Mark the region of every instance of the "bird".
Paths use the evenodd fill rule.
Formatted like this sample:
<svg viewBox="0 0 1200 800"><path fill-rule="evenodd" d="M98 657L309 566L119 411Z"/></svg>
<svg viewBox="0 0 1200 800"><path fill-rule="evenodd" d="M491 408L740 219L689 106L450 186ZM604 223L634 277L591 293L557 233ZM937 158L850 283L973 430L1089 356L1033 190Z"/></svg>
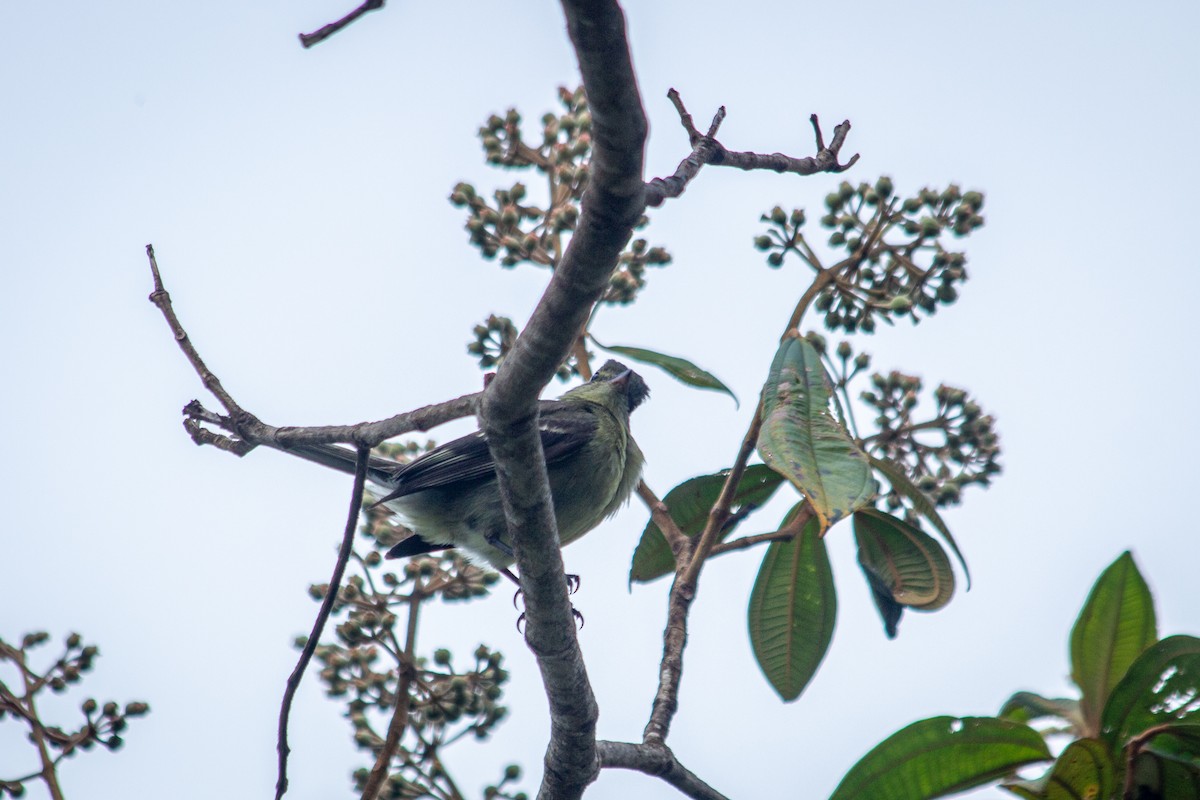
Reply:
<svg viewBox="0 0 1200 800"><path fill-rule="evenodd" d="M646 400L650 390L641 376L616 360L609 360L585 383L569 390L556 400L540 400L538 423L561 545L567 545L595 528L627 501L641 477L645 457L630 433L629 414ZM377 502L389 508L415 533L389 549L387 558L407 557L458 547L470 560L487 565L517 581L510 569L515 559L500 498L494 463L482 430L441 445L407 463L371 455L366 478L387 493ZM307 445L288 449L303 458L349 473L355 471L356 452L336 445Z"/></svg>

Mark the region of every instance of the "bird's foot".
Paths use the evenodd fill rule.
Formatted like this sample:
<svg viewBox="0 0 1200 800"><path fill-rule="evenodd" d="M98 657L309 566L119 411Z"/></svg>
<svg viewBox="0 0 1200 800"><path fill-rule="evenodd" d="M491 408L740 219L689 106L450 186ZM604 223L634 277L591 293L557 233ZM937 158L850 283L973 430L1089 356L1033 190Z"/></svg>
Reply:
<svg viewBox="0 0 1200 800"><path fill-rule="evenodd" d="M576 609L572 605L571 612L573 617L578 624L577 630L582 630L585 623L584 616ZM516 625L518 632L524 634L523 627L522 627L527 617L526 613L522 611L516 621Z"/></svg>

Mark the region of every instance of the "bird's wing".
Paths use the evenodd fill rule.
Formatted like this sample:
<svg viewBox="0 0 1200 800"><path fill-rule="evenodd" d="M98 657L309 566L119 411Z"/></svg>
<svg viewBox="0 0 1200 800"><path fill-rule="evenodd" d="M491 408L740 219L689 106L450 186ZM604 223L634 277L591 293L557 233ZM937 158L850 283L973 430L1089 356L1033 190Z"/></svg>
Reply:
<svg viewBox="0 0 1200 800"><path fill-rule="evenodd" d="M491 478L495 468L486 440L481 431L447 443L401 467L392 474L395 488L382 502L425 490ZM540 405L539 427L547 464L553 464L576 452L590 441L595 434L597 426L594 407L589 403L564 403L557 401L545 401Z"/></svg>

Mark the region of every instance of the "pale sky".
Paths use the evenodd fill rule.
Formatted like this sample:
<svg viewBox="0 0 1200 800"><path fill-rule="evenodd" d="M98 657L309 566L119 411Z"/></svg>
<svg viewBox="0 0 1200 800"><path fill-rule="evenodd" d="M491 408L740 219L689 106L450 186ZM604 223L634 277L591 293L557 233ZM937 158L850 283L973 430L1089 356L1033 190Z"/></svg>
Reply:
<svg viewBox="0 0 1200 800"><path fill-rule="evenodd" d="M189 442L178 409L196 396L215 409L146 296L152 290L142 247L153 242L177 311L206 360L243 405L275 425L370 420L479 389L480 371L464 350L472 326L494 311L524 321L547 276L528 266L510 272L478 258L446 196L464 178L486 193L517 178L485 167L474 131L488 115L516 105L530 121L555 108L555 87L578 81L557 5L394 2L309 52L294 37L348 12L353 1L171 4L117 0L108 3L7 4L0 62L0 268L6 279L0 298L0 418L10 456L0 468L0 636L78 630L102 649L96 669L46 717L71 725L83 697L148 700L153 713L130 724L123 752L79 755L59 771L69 798L264 798L273 791L278 697L316 608L305 589L328 578L351 484L345 476L269 451L239 459ZM986 226L966 241L969 276L957 303L926 322L856 338L881 371L894 368L969 389L999 421L1005 472L987 492L972 488L946 517L971 563L975 587L934 615L906 614L897 641L886 641L843 526L828 537L839 594L838 629L821 671L796 703L782 704L754 665L746 633L746 602L762 552L726 556L706 567L693 613L679 712L669 742L683 762L728 796L822 798L879 739L923 716L993 714L1013 690L1069 693L1066 635L1094 579L1128 547L1157 595L1161 634L1200 631L1195 524L1195 303L1200 286L1194 245L1200 9L1195 3L866 2L851 6L745 2L628 4L634 62L651 124L646 176L669 174L688 147L665 93L675 86L702 127L720 103L729 111L719 136L728 148L811 155L810 113L854 124L846 152L863 154L847 180L892 176L900 193L952 181L987 192ZM839 178L709 169L682 196L654 212L646 237L674 254L632 309L601 312L598 338L687 356L722 377L745 401L757 394L786 318L809 276L797 261L771 271L750 243L773 204L816 210ZM638 741L654 694L667 582L625 590L629 558L647 516L638 503L565 552L568 570L583 574L581 641L600 706L600 737ZM507 654L511 716L492 740L446 751L459 783L475 793L515 760L536 790L547 727L542 690L505 591L479 603L438 607L423 620L421 644L467 654L483 641ZM654 395L633 419L656 491L729 465L753 410L643 368ZM350 796L349 771L361 763L338 705L324 699L314 673L304 683L292 718L292 799ZM670 798L676 791L640 774L605 772L589 798ZM0 778L27 772L34 755L11 721L0 722ZM783 504L764 512L754 531L778 521ZM443 441L470 427L466 422L433 435Z"/></svg>

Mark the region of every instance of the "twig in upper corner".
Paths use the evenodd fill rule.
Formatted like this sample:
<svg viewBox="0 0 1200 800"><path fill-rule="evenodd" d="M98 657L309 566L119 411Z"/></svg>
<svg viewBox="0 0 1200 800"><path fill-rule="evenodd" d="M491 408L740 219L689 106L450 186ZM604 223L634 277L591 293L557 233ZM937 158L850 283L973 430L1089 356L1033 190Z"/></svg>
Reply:
<svg viewBox="0 0 1200 800"><path fill-rule="evenodd" d="M330 23L311 33L298 35L303 47L310 48L341 30L368 12L380 9L384 6L386 0L365 0L361 5L337 21Z"/></svg>
<svg viewBox="0 0 1200 800"><path fill-rule="evenodd" d="M812 157L796 158L781 153L763 154L728 150L714 138L726 112L722 105L718 110L706 135L700 133L676 90L671 88L667 94L679 114L681 123L688 134L692 151L679 165L674 174L665 178L654 178L646 184L646 204L650 207L658 207L667 199L680 196L690 182L705 164L735 167L745 170L762 169L808 175L820 172L840 173L850 168L860 157L856 154L843 164L839 162L840 151L851 128L848 119L835 127L834 136L826 147L817 115L810 115L816 138L817 153Z"/></svg>

